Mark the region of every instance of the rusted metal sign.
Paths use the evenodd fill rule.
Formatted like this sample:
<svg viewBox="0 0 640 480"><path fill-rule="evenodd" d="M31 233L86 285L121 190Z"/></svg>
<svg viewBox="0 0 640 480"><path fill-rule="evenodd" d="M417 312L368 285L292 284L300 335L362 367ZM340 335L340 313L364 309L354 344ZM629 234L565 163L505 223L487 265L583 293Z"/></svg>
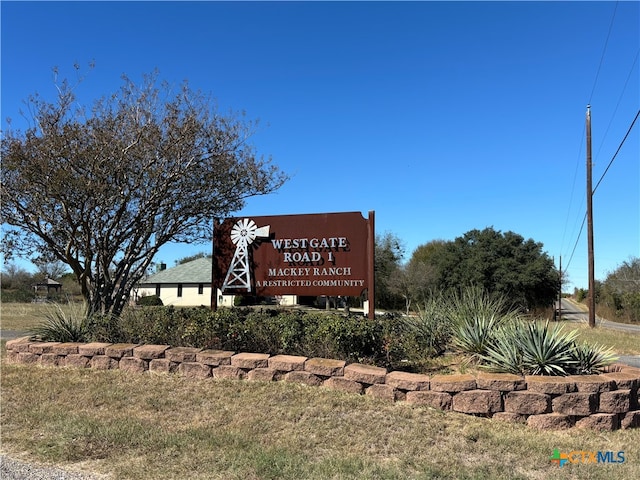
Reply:
<svg viewBox="0 0 640 480"><path fill-rule="evenodd" d="M273 296L290 294L306 296L327 295L360 296L364 291L373 287L374 212L369 212L369 219L364 218L360 212L229 218L216 225L214 232L214 251L213 284L225 294L248 294L262 296Z"/></svg>

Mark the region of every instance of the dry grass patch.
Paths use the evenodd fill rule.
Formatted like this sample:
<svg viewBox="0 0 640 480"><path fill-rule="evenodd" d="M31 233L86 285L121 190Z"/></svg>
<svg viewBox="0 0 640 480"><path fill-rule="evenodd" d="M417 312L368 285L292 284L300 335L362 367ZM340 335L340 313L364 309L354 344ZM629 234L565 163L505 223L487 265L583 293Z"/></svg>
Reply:
<svg viewBox="0 0 640 480"><path fill-rule="evenodd" d="M599 433L587 431L539 432L523 426L416 407L403 403L389 404L364 396L349 395L321 388L280 382L268 383L227 380L190 380L178 376L134 375L122 372L43 368L2 364L2 436L4 450L29 453L36 461L88 466L93 470L121 479L217 479L329 479L493 478L500 479L576 478L640 478L640 430ZM621 465L572 465L559 469L548 461L555 448L562 450L624 450L627 462Z"/></svg>
<svg viewBox="0 0 640 480"><path fill-rule="evenodd" d="M590 328L587 324L581 323L573 323L564 328L571 329L575 329L579 331L579 339L591 344L600 344L608 347L612 347L617 354L624 355L640 355L640 333L636 333L616 330L602 327Z"/></svg>
<svg viewBox="0 0 640 480"><path fill-rule="evenodd" d="M81 302L70 303L66 302L60 303L0 303L0 325L2 330L21 331L27 331L41 324L52 311L53 308L58 308L67 315L77 315L84 308Z"/></svg>
<svg viewBox="0 0 640 480"><path fill-rule="evenodd" d="M43 304L9 303L0 303L0 325L2 330L25 331L37 325L45 316L47 306Z"/></svg>

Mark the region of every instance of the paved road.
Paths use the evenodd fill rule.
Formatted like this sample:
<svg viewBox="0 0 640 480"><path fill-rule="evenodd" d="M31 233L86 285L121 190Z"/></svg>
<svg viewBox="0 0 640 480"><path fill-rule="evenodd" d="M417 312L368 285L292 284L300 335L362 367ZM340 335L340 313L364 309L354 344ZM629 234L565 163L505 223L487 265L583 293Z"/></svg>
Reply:
<svg viewBox="0 0 640 480"><path fill-rule="evenodd" d="M23 461L16 458L8 454L0 454L0 479L5 480L101 480L111 478L105 475L89 472L77 471L72 469Z"/></svg>
<svg viewBox="0 0 640 480"><path fill-rule="evenodd" d="M578 305L567 299L562 299L561 304L563 318L571 321L588 323L588 310L584 310ZM608 328L623 331L638 333L640 333L640 325L635 325L613 322L596 316L596 326Z"/></svg>
<svg viewBox="0 0 640 480"><path fill-rule="evenodd" d="M588 323L588 311L583 310L580 306L567 299L561 299L561 314L563 319L573 322L580 323ZM623 332L640 333L640 325L634 325L612 322L596 316L596 327L611 329ZM619 355L619 362L628 365L640 368L640 355L633 356L625 355Z"/></svg>
<svg viewBox="0 0 640 480"><path fill-rule="evenodd" d="M27 334L29 333L22 331L4 330L0 330L0 340L11 340L22 337L29 335Z"/></svg>

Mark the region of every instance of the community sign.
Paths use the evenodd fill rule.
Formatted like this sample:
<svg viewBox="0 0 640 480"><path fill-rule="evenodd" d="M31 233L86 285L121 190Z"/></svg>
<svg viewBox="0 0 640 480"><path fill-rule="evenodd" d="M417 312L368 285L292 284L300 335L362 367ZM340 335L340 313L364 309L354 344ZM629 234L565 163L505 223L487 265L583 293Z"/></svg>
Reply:
<svg viewBox="0 0 640 480"><path fill-rule="evenodd" d="M304 296L331 295L358 296L373 286L374 212L369 212L369 219L364 218L359 212L228 218L214 227L214 286L221 289L224 294L247 294L261 296L274 296L290 294Z"/></svg>

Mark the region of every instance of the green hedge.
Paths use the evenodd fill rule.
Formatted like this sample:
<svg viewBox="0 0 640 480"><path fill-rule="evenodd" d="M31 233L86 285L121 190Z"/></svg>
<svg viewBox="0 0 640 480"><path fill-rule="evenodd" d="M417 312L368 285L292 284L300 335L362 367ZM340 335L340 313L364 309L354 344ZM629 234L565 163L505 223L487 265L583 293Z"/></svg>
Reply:
<svg viewBox="0 0 640 480"><path fill-rule="evenodd" d="M397 368L401 366L407 369L414 363L420 363L425 355L433 355L433 350L424 348L417 344L410 329L406 328L406 321L396 315L387 315L371 320L361 315L348 315L332 312L308 312L267 308L222 308L214 312L205 307L189 308L178 308L170 306L138 306L127 309L120 318L94 316L89 323L89 335L92 341L100 341L160 344L261 353L298 355L342 359L352 362L362 362Z"/></svg>
<svg viewBox="0 0 640 480"><path fill-rule="evenodd" d="M140 306L162 306L163 304L161 298L156 295L149 295L147 296L143 296L137 300L136 304Z"/></svg>

